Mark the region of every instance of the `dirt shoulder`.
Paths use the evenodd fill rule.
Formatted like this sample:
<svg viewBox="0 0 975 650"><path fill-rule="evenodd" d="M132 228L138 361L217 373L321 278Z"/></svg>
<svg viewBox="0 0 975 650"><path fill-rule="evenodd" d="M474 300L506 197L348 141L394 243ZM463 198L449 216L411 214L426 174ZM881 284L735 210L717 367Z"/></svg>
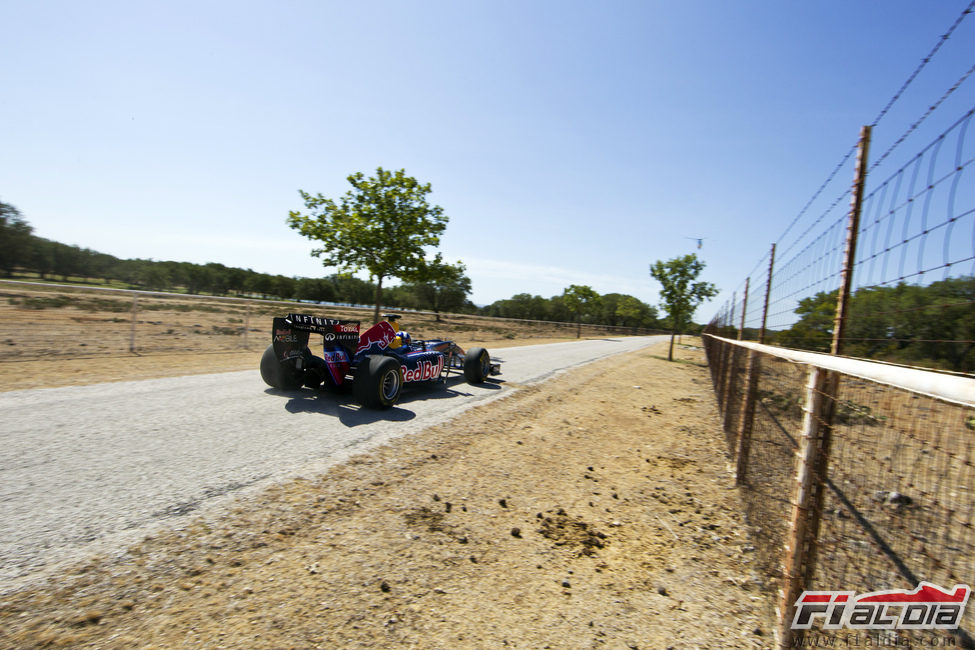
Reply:
<svg viewBox="0 0 975 650"><path fill-rule="evenodd" d="M679 348L679 364L664 361L665 345L597 362L463 415L456 420L356 457L319 477L295 480L238 503L231 511L206 519L187 517L179 527L147 539L118 560L92 560L45 586L0 596L0 647L174 647L322 648L379 647L661 648L696 647L751 648L771 645L766 603L726 461L723 438L701 350Z"/></svg>

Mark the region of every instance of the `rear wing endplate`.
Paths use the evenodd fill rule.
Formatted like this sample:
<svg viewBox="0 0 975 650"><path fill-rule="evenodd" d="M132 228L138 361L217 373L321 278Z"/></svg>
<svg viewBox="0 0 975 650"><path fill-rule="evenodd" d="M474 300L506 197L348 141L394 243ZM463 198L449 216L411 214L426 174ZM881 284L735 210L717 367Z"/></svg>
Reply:
<svg viewBox="0 0 975 650"><path fill-rule="evenodd" d="M277 359L283 361L301 357L307 348L310 333L322 334L326 346L330 344L340 344L348 350L351 358L359 343L359 321L334 319L301 314L289 314L286 318L277 317L273 319L272 330L272 343Z"/></svg>

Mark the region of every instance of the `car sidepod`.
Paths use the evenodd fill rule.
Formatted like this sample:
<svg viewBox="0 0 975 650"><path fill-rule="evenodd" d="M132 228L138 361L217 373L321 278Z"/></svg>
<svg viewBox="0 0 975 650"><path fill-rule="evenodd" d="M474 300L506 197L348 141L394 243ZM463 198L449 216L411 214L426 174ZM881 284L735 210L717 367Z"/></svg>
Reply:
<svg viewBox="0 0 975 650"><path fill-rule="evenodd" d="M440 378L445 366L446 358L444 354L438 351L420 350L405 353L399 357L404 383L420 382L436 380Z"/></svg>

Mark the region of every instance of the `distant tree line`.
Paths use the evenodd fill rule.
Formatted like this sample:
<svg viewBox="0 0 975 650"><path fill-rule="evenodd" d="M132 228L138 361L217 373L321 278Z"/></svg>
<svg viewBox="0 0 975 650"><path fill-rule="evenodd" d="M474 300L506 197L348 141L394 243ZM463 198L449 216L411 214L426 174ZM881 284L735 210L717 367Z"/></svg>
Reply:
<svg viewBox="0 0 975 650"><path fill-rule="evenodd" d="M547 298L526 293L517 294L507 299L499 300L480 309L480 313L487 316L546 321L571 322L651 329L666 329L666 325L658 317L657 309L628 294L612 293L597 295L585 311L577 311L574 305L579 304L570 288L563 294Z"/></svg>
<svg viewBox="0 0 975 650"><path fill-rule="evenodd" d="M975 276L963 276L934 282L928 285L900 284L888 287L865 287L854 292L850 299L848 317L841 353L846 356L967 373L975 373ZM828 353L833 336L838 291L829 291L802 299L795 311L799 319L788 329L767 333L765 341L786 347ZM757 330L746 328L743 339L754 340L757 336ZM722 334L734 338L737 331L728 326Z"/></svg>
<svg viewBox="0 0 975 650"><path fill-rule="evenodd" d="M51 281L79 280L151 291L163 291L361 305L370 305L376 294L376 284L349 274L336 273L322 278L290 277L225 266L218 263L198 264L186 262L122 259L103 253L38 237L16 208L0 201L0 275L10 277L32 275ZM406 283L382 289L384 306L443 312L466 313L512 318L658 329L667 326L657 318L657 309L629 295L612 293L600 296L594 292L587 301L574 300L577 288L549 299L522 293L480 308L470 301L471 281L464 273L463 265L450 266L433 281Z"/></svg>

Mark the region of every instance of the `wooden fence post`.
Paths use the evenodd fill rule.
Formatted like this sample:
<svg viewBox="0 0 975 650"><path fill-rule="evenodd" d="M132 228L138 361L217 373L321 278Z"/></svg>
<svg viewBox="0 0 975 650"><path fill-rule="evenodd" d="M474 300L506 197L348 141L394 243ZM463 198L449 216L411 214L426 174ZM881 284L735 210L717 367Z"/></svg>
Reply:
<svg viewBox="0 0 975 650"><path fill-rule="evenodd" d="M784 580L778 633L780 648L791 647L793 639L791 624L795 609L795 602L811 579L815 569L818 534L822 513L836 401L839 383L839 374L813 367L807 385L802 436L796 473L796 488L793 504L789 539L783 573ZM831 354L836 355L840 353L845 332L849 294L851 290L860 217L865 186L871 127L865 126L861 129L848 225L845 252L835 318Z"/></svg>
<svg viewBox="0 0 975 650"><path fill-rule="evenodd" d="M872 130L870 126L865 126L861 129L856 166L855 179L846 239L844 260L834 322L831 355L841 355L848 317L848 310L854 267L860 219L865 188L868 155Z"/></svg>
<svg viewBox="0 0 975 650"><path fill-rule="evenodd" d="M244 349L248 349L248 344L250 312L250 305L248 302L245 307L244 335L243 339L244 341Z"/></svg>
<svg viewBox="0 0 975 650"><path fill-rule="evenodd" d="M135 353L136 349L136 328L138 308L137 309L138 295L133 295L132 311L130 337L130 345L129 349L130 353Z"/></svg>
<svg viewBox="0 0 975 650"><path fill-rule="evenodd" d="M780 648L791 648L793 632L791 626L796 601L804 589L807 572L807 556L814 541L809 529L812 522L811 512L815 507L817 485L821 486L823 477L819 473L828 450L829 428L824 421L824 413L832 410L832 400L826 399L831 381L830 373L814 366L809 373L805 391L803 423L795 475L795 487L790 520L790 530L783 569L783 585L779 610L779 622L778 639Z"/></svg>
<svg viewBox="0 0 975 650"><path fill-rule="evenodd" d="M733 344L730 363L730 367L728 375L728 396L724 413L724 426L725 430L731 433L732 419L732 413L740 408L733 400L735 395L734 386L742 350L739 346ZM746 278L743 302L737 336L737 340L741 341L743 337L748 302L750 282L750 278ZM737 464L738 447L736 434L734 449L730 450L735 454L735 461Z"/></svg>
<svg viewBox="0 0 975 650"><path fill-rule="evenodd" d="M722 355L722 372L720 377L719 398L719 402L722 414L725 418L725 427L727 423L726 417L730 407L729 400L731 399L730 390L734 365L734 355L733 346L729 344L724 344ZM736 294L733 291L730 316L727 322L724 334L727 336L727 329L734 327Z"/></svg>
<svg viewBox="0 0 975 650"><path fill-rule="evenodd" d="M756 351L750 351L746 373L744 396L742 403L737 434L736 449L735 479L736 485L742 485L745 480L747 468L759 379L761 372L761 363L760 354ZM758 342L764 343L775 256L775 246L774 242L771 249L770 260L761 325L759 329Z"/></svg>
<svg viewBox="0 0 975 650"><path fill-rule="evenodd" d="M748 302L750 282L750 277L745 279L746 280L742 311L739 330L737 338L739 341L743 340L743 335L745 326Z"/></svg>

